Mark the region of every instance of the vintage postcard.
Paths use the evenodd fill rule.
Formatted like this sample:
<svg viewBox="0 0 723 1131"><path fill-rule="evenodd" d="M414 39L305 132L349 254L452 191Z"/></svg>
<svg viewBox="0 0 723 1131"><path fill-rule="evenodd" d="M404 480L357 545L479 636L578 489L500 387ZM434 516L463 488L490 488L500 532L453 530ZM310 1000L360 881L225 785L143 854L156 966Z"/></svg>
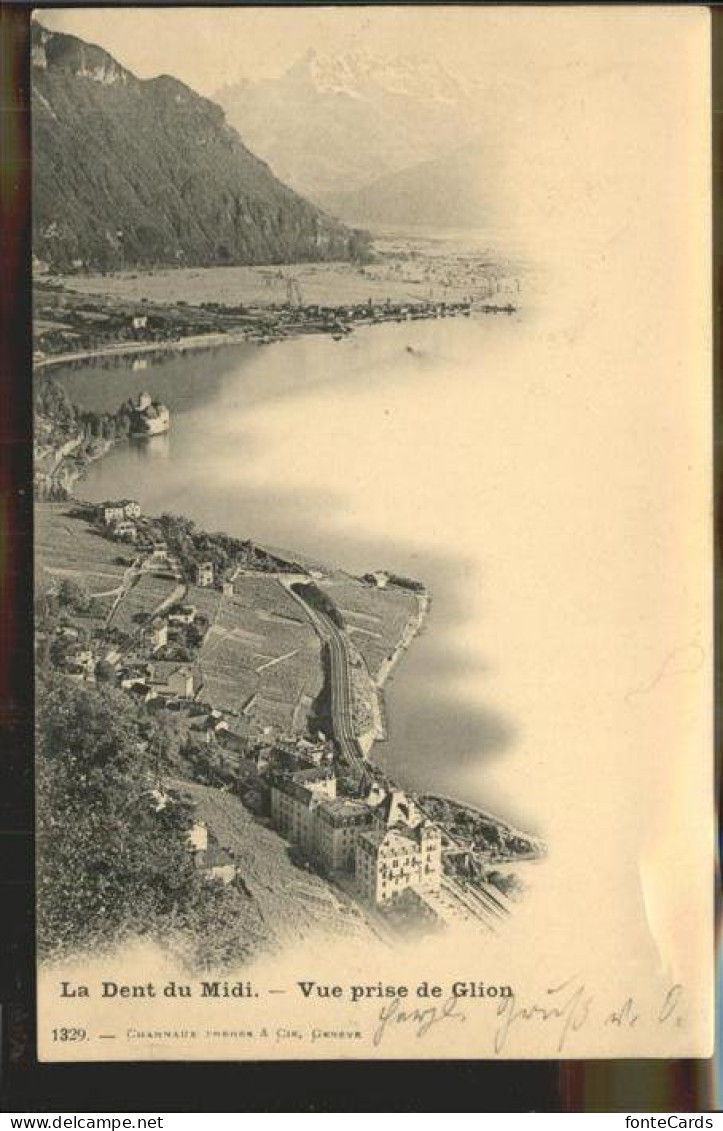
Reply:
<svg viewBox="0 0 723 1131"><path fill-rule="evenodd" d="M712 529L709 12L698 7L37 8L31 26L32 77L38 1016L41 1060L696 1057L712 1052L713 946Z"/></svg>

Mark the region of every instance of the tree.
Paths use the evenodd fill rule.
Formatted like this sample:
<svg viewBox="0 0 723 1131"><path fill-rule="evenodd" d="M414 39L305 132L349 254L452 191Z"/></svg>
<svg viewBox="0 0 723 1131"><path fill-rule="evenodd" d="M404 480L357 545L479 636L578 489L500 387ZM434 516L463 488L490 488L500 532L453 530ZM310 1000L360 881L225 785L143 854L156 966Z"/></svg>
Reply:
<svg viewBox="0 0 723 1131"><path fill-rule="evenodd" d="M124 403L119 409L115 416L116 432L117 438L127 438L131 429L131 422L133 418L133 413L128 411L127 407Z"/></svg>
<svg viewBox="0 0 723 1131"><path fill-rule="evenodd" d="M97 682L102 683L115 683L115 670L112 664L105 660L101 659L96 663L95 674Z"/></svg>
<svg viewBox="0 0 723 1131"><path fill-rule="evenodd" d="M204 784L211 785L224 785L225 777L220 773L219 752L214 745L189 737L181 748L181 755L187 764L194 779Z"/></svg>
<svg viewBox="0 0 723 1131"><path fill-rule="evenodd" d="M36 590L34 598L34 618L36 631L42 630L47 631L52 627L55 610L55 603L57 599L47 591L40 590Z"/></svg>
<svg viewBox="0 0 723 1131"><path fill-rule="evenodd" d="M64 386L50 377L42 384L38 398L38 406L41 412L53 420L60 429L70 431L74 429L76 422L76 411Z"/></svg>
<svg viewBox="0 0 723 1131"><path fill-rule="evenodd" d="M187 643L191 649L196 650L202 645L206 631L200 626L196 624L188 625L186 636Z"/></svg>
<svg viewBox="0 0 723 1131"><path fill-rule="evenodd" d="M372 241L371 232L361 229L352 229L348 242L349 256L352 262L358 264L366 264L372 262L373 258Z"/></svg>
<svg viewBox="0 0 723 1131"><path fill-rule="evenodd" d="M217 950L217 941L225 938L224 953L229 961L245 956L250 945L238 932L239 893L221 893L196 869L187 838L194 817L190 806L176 801L159 808L152 803L150 788L167 749L165 731L140 716L130 698L114 688L84 686L55 674L39 681L37 729L38 867L38 945L41 958L57 954L77 954L93 948L115 945L127 936L150 935L188 954L196 963L204 964Z"/></svg>
<svg viewBox="0 0 723 1131"><path fill-rule="evenodd" d="M97 412L91 411L83 413L81 418L85 434L88 439L96 439L100 437L101 433L101 417Z"/></svg>
<svg viewBox="0 0 723 1131"><path fill-rule="evenodd" d="M71 578L63 578L59 584L57 594L60 607L79 613L86 613L90 607L90 596L85 586Z"/></svg>
<svg viewBox="0 0 723 1131"><path fill-rule="evenodd" d="M64 637L55 636L51 639L48 651L48 657L52 665L56 668L63 668L71 648L71 642Z"/></svg>

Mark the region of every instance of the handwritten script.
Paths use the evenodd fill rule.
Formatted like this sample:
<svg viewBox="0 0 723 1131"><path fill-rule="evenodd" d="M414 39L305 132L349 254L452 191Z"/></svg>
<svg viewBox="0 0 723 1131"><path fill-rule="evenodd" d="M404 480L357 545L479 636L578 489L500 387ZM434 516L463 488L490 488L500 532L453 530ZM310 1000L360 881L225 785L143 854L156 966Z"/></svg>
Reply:
<svg viewBox="0 0 723 1131"><path fill-rule="evenodd" d="M630 995L612 1009L602 1007L581 979L573 977L553 987L548 988L540 1000L523 1003L513 995L499 1002L496 1013L498 1023L494 1035L494 1050L498 1055L503 1052L516 1032L531 1024L538 1025L553 1036L557 1053L562 1052L571 1036L585 1028L595 1026L620 1031L633 1029L642 1017L656 1025L681 1028L683 1024L682 1006L683 988L679 983L671 986L651 1008L643 1009Z"/></svg>
<svg viewBox="0 0 723 1131"><path fill-rule="evenodd" d="M466 1017L459 1007L459 1000L455 997L451 996L437 1005L420 1008L403 1008L401 998L394 998L380 1011L378 1028L374 1031L373 1042L375 1046L379 1046L390 1028L400 1026L408 1028L418 1038L423 1038L434 1027L446 1023L457 1023L466 1021Z"/></svg>
<svg viewBox="0 0 723 1131"><path fill-rule="evenodd" d="M513 994L498 1002L494 1011L493 1049L496 1055L502 1055L514 1042L514 1038L524 1030L538 1029L541 1044L560 1055L575 1034L587 1028L615 1032L632 1031L638 1024L683 1028L684 987L676 983L657 996L640 1003L632 996L621 998L611 1009L609 1001L604 1003L591 992L581 978L575 976L546 989L535 999L524 1001ZM394 997L381 1009L373 1036L373 1043L377 1048L391 1032L402 1029L421 1040L433 1029L465 1022L468 1016L461 1010L459 998L452 994L445 1000L430 1006L410 1008L403 998Z"/></svg>

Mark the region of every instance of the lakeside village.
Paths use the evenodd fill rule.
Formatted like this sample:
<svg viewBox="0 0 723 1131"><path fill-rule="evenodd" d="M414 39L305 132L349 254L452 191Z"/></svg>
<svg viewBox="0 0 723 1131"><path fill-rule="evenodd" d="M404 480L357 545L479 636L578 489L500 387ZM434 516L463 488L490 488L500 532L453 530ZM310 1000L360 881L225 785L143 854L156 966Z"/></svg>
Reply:
<svg viewBox="0 0 723 1131"><path fill-rule="evenodd" d="M191 521L175 516L148 517L135 499L109 500L97 507L74 500L67 485L83 471L84 445L108 447L147 419L168 420L148 393L113 416L90 419L70 403L62 386L47 380L36 396L36 453L43 462L51 451L56 473L36 472L36 509L41 573L36 637L40 660L79 684L116 686L131 699L142 716L168 719L186 755L176 767L159 767L148 785L148 805L157 812L184 801L183 777L236 794L258 821L269 823L296 851L301 868L319 873L394 929L426 929L461 920L490 922L507 915L507 904L523 887L511 865L542 855L541 843L481 811L437 796L409 796L366 759L374 740L385 735L381 687L397 659L423 625L430 598L421 583L383 571L355 578L300 564L245 541L197 530ZM200 818L188 832L188 848L203 875L226 884L242 881L237 857ZM316 652L297 647L302 631L312 638ZM233 648L224 667L214 667L223 648ZM261 620L250 622L243 602L255 606ZM250 655L256 684L243 683ZM258 682L262 674L277 679L276 691ZM75 461L73 474L56 474L67 460ZM270 643L272 633L282 629L293 634ZM259 626L271 635L259 643Z"/></svg>
<svg viewBox="0 0 723 1131"><path fill-rule="evenodd" d="M209 341L247 341L262 345L304 334L331 335L335 341L349 336L358 327L393 322L470 316L474 313L493 314L513 314L517 310L513 303L454 297L442 299L368 299L340 304L307 302L296 277L282 279L286 292L285 302L237 303L202 302L191 304L181 299L156 304L144 297L138 302L117 297L82 295L48 279L35 284L34 361L37 368L90 352L119 349L129 352L145 352L186 341L192 344L207 337Z"/></svg>

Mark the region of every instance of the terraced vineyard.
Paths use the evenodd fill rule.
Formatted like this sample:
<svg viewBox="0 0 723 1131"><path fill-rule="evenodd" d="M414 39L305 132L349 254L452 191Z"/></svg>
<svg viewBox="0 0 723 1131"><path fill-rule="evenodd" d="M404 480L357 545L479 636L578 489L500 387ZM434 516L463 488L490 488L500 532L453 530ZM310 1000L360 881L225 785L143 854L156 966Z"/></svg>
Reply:
<svg viewBox="0 0 723 1131"><path fill-rule="evenodd" d="M147 572L142 574L121 601L112 619L113 626L130 635L138 631L159 605L170 598L178 587L178 582L172 578Z"/></svg>
<svg viewBox="0 0 723 1131"><path fill-rule="evenodd" d="M45 503L37 502L35 506L35 552L36 584L39 589L46 588L64 576L83 584L89 593L104 593L120 586L127 567L117 562L119 557L130 560L128 548L105 539L82 517L73 514L74 506L68 503Z"/></svg>
<svg viewBox="0 0 723 1131"><path fill-rule="evenodd" d="M303 729L311 703L321 689L323 679L319 641L299 606L272 575L241 575L234 583L234 597L223 597L203 645L200 657L204 680L203 698L218 708L238 712L242 710L260 726L272 726L282 732ZM201 610L194 591L190 601Z"/></svg>
<svg viewBox="0 0 723 1131"><path fill-rule="evenodd" d="M40 503L36 505L36 572L38 589L56 585L64 576L80 582L93 598L89 611L76 619L92 632L101 629L122 588L123 596L113 611L111 626L134 638L159 606L178 600L193 606L209 625L198 656L203 678L202 700L219 709L244 716L259 732L269 727L282 734L303 733L324 683L321 643L305 610L273 573L240 572L233 582L233 595L224 595L217 589L182 585L170 575L148 571L136 575L128 569L138 551L105 538L93 528L91 510L73 513L74 503ZM340 610L352 641L374 679L385 659L393 653L417 607L415 595L397 587L378 588L339 572L319 583ZM365 674L361 668L356 688L356 709L367 723L370 702Z"/></svg>
<svg viewBox="0 0 723 1131"><path fill-rule="evenodd" d="M253 610L257 616L285 622L289 621L307 624L303 611L280 582L276 578L261 574L246 574L239 575L234 583L234 595L238 604Z"/></svg>
<svg viewBox="0 0 723 1131"><path fill-rule="evenodd" d="M376 677L382 664L398 645L409 619L417 613L417 600L413 593L398 587L381 588L363 583L344 573L338 572L318 583L326 591L341 613L354 644L364 659L372 677Z"/></svg>
<svg viewBox="0 0 723 1131"><path fill-rule="evenodd" d="M203 678L203 699L218 709L240 712L256 691L257 683L253 662L253 654L223 629L218 627L208 632L200 653L200 661Z"/></svg>
<svg viewBox="0 0 723 1131"><path fill-rule="evenodd" d="M197 613L205 617L209 624L212 624L217 614L220 604L223 599L222 594L216 589L200 587L195 585L189 585L187 595L183 603L194 606Z"/></svg>

